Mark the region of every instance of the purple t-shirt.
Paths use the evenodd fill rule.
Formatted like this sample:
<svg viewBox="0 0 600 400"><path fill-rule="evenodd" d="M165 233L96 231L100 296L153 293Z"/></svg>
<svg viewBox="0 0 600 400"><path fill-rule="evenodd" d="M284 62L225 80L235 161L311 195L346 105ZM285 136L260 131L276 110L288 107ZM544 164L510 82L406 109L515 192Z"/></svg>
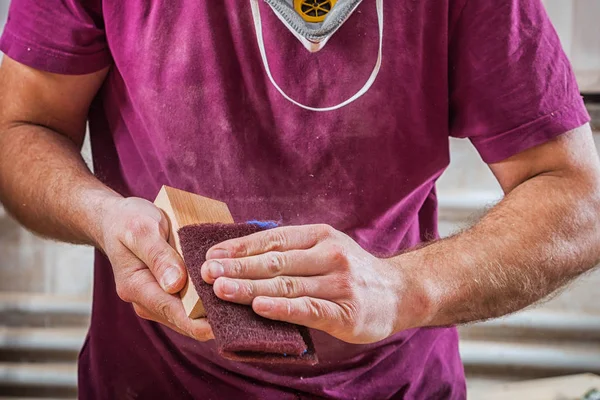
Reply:
<svg viewBox="0 0 600 400"><path fill-rule="evenodd" d="M449 164L449 136L470 138L486 163L497 162L589 121L570 67L539 0L395 0L384 3L383 69L370 91L358 101L335 112L317 113L304 110L285 101L268 80L260 57L248 0L42 0L13 0L0 49L17 61L42 70L65 74L83 74L113 65L89 113L96 176L126 196L137 196L152 200L164 184L227 202L236 220L269 219L288 224L327 223L352 236L364 248L378 255L391 255L437 235L435 181ZM137 318L130 305L117 298L111 267L102 255L96 254L92 324L80 358L80 398L113 399L117 398L290 399L323 397L343 399L465 399L465 385L455 328L410 330L373 345L348 345L320 332L313 332L321 363L316 366L278 366L229 362L218 356L213 342L199 343L152 322ZM377 57L378 36L375 0L365 0L320 53L309 54L266 5L261 3L266 49L276 79L293 98L317 108L337 104L354 94L368 78Z"/></svg>

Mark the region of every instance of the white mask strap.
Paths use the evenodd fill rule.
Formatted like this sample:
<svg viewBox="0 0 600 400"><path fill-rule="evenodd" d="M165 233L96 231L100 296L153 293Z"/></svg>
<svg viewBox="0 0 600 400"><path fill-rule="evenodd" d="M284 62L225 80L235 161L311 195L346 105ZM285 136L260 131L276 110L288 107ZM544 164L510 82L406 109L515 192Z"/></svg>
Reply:
<svg viewBox="0 0 600 400"><path fill-rule="evenodd" d="M355 95L343 102L335 106L320 108L309 107L298 102L287 95L275 81L271 72L266 54L262 30L262 25L259 4L259 0L250 0L258 44L260 52L265 69L270 81L283 97L292 103L302 108L310 111L323 112L337 110L355 101L364 95L371 87L375 81L381 68L383 47L383 0L376 0L377 13L379 29L379 47L377 60L374 68L369 78L365 84Z"/></svg>

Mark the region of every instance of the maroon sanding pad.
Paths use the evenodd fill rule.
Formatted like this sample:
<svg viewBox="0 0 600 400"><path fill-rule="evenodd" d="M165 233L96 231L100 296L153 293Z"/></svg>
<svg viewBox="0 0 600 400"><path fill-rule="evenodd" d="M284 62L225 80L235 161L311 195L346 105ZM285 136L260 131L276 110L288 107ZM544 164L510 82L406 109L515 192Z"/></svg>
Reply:
<svg viewBox="0 0 600 400"><path fill-rule="evenodd" d="M207 284L201 277L201 268L206 259L206 253L213 246L229 239L246 236L264 229L254 224L200 224L185 226L178 231L184 259L192 281L207 313L207 317L213 331L219 352L225 358L237 361L305 364L314 365L318 362L308 328L283 322L270 320L257 315L250 306L242 305L224 301L218 298L214 293L212 285Z"/></svg>

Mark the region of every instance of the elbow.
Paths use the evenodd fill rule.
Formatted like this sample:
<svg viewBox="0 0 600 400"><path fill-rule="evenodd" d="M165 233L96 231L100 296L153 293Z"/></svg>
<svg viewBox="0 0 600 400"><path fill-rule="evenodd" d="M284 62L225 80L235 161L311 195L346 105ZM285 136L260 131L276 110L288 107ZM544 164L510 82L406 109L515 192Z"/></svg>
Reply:
<svg viewBox="0 0 600 400"><path fill-rule="evenodd" d="M588 255L585 259L592 267L600 263L600 174L596 176L588 178L582 189L572 194L573 201L571 205L571 214L576 222L566 229L570 230L575 228L575 232L571 231L572 237L584 246L583 253Z"/></svg>

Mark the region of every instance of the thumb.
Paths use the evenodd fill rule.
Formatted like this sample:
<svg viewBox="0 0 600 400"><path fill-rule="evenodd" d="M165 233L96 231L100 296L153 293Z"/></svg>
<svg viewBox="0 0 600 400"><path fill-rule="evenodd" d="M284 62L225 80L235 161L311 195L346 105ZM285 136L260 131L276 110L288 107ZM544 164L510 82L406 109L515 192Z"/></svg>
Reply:
<svg viewBox="0 0 600 400"><path fill-rule="evenodd" d="M183 261L175 249L169 245L164 235L165 231L162 227L158 228L155 222L151 220L142 218L138 218L133 224L128 225L133 227L124 236L123 244L140 260L148 267L157 281L165 292L172 294L179 292L185 285L187 278L187 272Z"/></svg>
<svg viewBox="0 0 600 400"><path fill-rule="evenodd" d="M149 236L139 243L140 246L129 248L150 270L159 284L166 293L174 294L182 290L187 280L187 273L182 259L177 253L163 238L156 236Z"/></svg>
<svg viewBox="0 0 600 400"><path fill-rule="evenodd" d="M171 232L169 219L165 212L159 209L161 215L161 219L159 223L159 233L162 239L167 243L167 248L163 250L167 253L166 257L171 265L162 271L162 275L160 277L155 274L155 276L165 291L172 294L176 293L183 289L187 281L187 270L184 261L180 255L169 243Z"/></svg>

